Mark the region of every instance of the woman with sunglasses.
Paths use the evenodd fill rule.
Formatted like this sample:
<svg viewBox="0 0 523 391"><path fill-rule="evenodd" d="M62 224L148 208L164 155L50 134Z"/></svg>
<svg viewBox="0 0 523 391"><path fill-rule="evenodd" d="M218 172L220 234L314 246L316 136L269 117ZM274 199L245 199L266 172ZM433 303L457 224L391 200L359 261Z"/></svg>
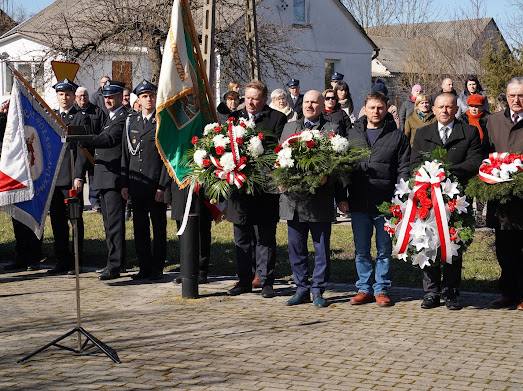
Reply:
<svg viewBox="0 0 523 391"><path fill-rule="evenodd" d="M325 101L323 115L324 118L331 123L337 124L339 129L338 133L343 136L345 136L347 132L352 126L352 122L350 118L345 111L341 107L338 100L338 97L334 89L326 89L322 94Z"/></svg>

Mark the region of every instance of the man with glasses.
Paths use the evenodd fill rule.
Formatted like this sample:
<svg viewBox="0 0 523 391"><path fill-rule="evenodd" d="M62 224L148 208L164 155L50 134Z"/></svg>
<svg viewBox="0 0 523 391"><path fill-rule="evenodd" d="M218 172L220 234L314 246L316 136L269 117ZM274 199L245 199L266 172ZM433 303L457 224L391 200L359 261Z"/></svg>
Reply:
<svg viewBox="0 0 523 391"><path fill-rule="evenodd" d="M501 269L499 284L501 292L501 297L493 302L492 307L501 308L516 306L517 310L523 310L523 241L521 240L523 231L523 198L514 198L504 205L493 202L488 204L487 211L487 224L495 229L495 237L496 253ZM508 106L505 110L492 114L487 121L487 126L492 150L498 152L523 153L523 77L515 77L508 82L506 93Z"/></svg>

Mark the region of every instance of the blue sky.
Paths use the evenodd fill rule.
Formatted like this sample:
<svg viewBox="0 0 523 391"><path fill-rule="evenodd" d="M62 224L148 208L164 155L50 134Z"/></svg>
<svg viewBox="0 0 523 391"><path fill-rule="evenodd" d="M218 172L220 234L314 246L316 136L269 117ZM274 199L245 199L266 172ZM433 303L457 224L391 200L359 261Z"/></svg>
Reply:
<svg viewBox="0 0 523 391"><path fill-rule="evenodd" d="M512 0L484 0L485 10L486 16L494 17L498 25L503 29L504 22L508 19L511 11L515 12L514 8L512 5ZM439 0L434 1L435 7L435 16L440 20L445 20L454 19L455 14L462 8L467 6L469 4L469 0ZM53 0L13 0L15 7L19 5L26 9L31 14L38 12L46 6L53 2ZM323 0L313 0L316 1L325 1Z"/></svg>

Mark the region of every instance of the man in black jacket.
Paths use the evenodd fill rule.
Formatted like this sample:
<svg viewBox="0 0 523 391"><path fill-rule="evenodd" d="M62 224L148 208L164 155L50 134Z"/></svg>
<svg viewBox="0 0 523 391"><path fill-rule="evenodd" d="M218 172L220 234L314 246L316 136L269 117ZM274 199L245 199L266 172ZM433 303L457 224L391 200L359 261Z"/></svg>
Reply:
<svg viewBox="0 0 523 391"><path fill-rule="evenodd" d="M107 117L101 132L90 141L84 143L84 146L95 148L95 162L92 188L99 191L100 201L104 223L108 253L107 265L99 277L102 281L120 277L120 269L125 267L125 228L124 201L121 195L121 170L122 140L125 123L128 113L122 104L123 83L115 81L108 81L103 88L102 92L108 113ZM85 161L79 163L81 167L85 167Z"/></svg>
<svg viewBox="0 0 523 391"><path fill-rule="evenodd" d="M107 82L108 81L110 81L110 77L106 75L105 75L100 78L99 84L99 88L92 94L91 99L91 103L99 107L106 115L108 114L108 110L106 106L105 107L104 97L102 92L103 88Z"/></svg>
<svg viewBox="0 0 523 391"><path fill-rule="evenodd" d="M433 110L438 121L417 130L412 148L411 159L411 170L415 169L429 156L431 151L438 147L444 147L447 151L447 160L450 172L457 177L458 181L464 186L470 178L477 174L483 158L481 143L478 131L469 125L455 118L458 109L456 96L451 93L442 93L435 98ZM462 256L461 251L458 256L452 259L452 263L441 264L438 259L433 265L423 268L423 284L425 295L420 307L426 309L434 308L440 305L440 294L444 297L447 308L451 310L458 310L462 308L458 299L461 278Z"/></svg>
<svg viewBox="0 0 523 391"><path fill-rule="evenodd" d="M288 300L287 305L295 305L310 302L310 296L312 292L313 304L317 307L326 307L328 302L322 297L329 278L330 260L330 246L331 224L335 220L334 211L334 180L325 177L323 185L318 188L315 194L297 194L284 191L280 197L280 219L287 220L288 234L288 252L294 280L297 287L296 293ZM325 132L332 131L337 132L338 126L325 120L322 115L324 103L322 95L319 91L312 90L305 93L303 101L303 118L285 125L280 142L284 142L289 136L307 129L313 129ZM315 251L314 268L312 276L312 285L309 280L307 239L310 231Z"/></svg>
<svg viewBox="0 0 523 391"><path fill-rule="evenodd" d="M273 193L261 192L255 195L248 195L238 192L233 194L227 202L225 217L234 224L234 238L236 250L236 257L239 281L233 288L228 291L228 295L237 295L252 291L253 265L256 264L256 273L260 280L262 287L262 296L266 298L274 296L273 286L276 255L276 226L279 219L278 209L279 195L274 191ZM267 88L262 82L252 81L245 86L245 109L232 113L232 117L238 118L242 117L254 122L257 131L265 133L265 148L271 148L275 146L287 121L286 115L267 106Z"/></svg>
<svg viewBox="0 0 523 391"><path fill-rule="evenodd" d="M106 115L102 109L89 101L89 95L87 89L84 87L80 87L76 90L75 95L76 105L80 111L89 116L91 121L91 134L98 134L101 132L102 126L105 121ZM93 209L97 210L99 207L98 192L93 189L89 185L89 201ZM93 180L93 165L89 163L87 171L90 184ZM94 156L94 150L88 151Z"/></svg>
<svg viewBox="0 0 523 391"><path fill-rule="evenodd" d="M54 190L49 211L54 239L54 246L55 256L58 262L54 268L49 270L48 274L52 275L72 272L74 267L73 256L69 247L69 229L67 212L67 208L64 202L69 195L69 191L73 186L73 180L76 176L76 172L71 172L71 168L78 159L78 154L79 150L75 142L69 142L66 148ZM78 86L66 79L59 82L54 86L59 104L59 108L56 112L67 126L83 126L90 130L91 125L89 116L79 111L75 106L75 91ZM83 249L84 227L82 216L79 217L78 224L79 256L81 262L83 255ZM82 200L81 192L82 188L78 181L74 186L75 190L80 192L79 198Z"/></svg>
<svg viewBox="0 0 523 391"><path fill-rule="evenodd" d="M133 112L128 116L122 142L122 186L121 193L124 200L132 199L133 207L133 224L136 250L140 269L132 278L136 280L148 279L153 280L159 280L163 278L163 268L166 257L166 206L164 198L164 192L170 181L167 171L155 145L156 135L156 126L155 111L157 86L145 80L136 86L133 92L138 96L142 109L141 113ZM152 222L154 240L151 252L151 240L149 227Z"/></svg>
<svg viewBox="0 0 523 391"><path fill-rule="evenodd" d="M392 252L392 241L384 229L384 217L377 211L377 206L392 199L396 184L401 178L407 179L409 175L410 144L403 131L399 130L391 116L387 116L387 98L379 92L374 92L365 97L365 115L359 119L348 133L349 142L353 145L370 148L371 155L353 172L348 190L348 202L341 202L337 205L342 212L346 212L350 209L356 256L355 260L358 277L356 284L359 293L350 300L352 305L366 304L375 300L378 305L384 307L393 305L388 293L391 283L389 271ZM371 278L373 270L370 253L372 234L376 230L376 240L377 254L374 275L374 283L371 287Z"/></svg>

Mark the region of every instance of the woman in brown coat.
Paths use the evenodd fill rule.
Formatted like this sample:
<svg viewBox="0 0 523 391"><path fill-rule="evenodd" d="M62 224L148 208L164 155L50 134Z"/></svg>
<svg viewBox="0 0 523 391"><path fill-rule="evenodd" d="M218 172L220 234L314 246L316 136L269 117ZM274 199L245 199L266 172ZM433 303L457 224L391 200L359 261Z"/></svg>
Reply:
<svg viewBox="0 0 523 391"><path fill-rule="evenodd" d="M408 116L405 122L404 132L410 142L411 147L413 144L415 135L417 129L430 124L436 121L435 117L431 109L430 96L423 94L419 94L416 98L414 111Z"/></svg>

